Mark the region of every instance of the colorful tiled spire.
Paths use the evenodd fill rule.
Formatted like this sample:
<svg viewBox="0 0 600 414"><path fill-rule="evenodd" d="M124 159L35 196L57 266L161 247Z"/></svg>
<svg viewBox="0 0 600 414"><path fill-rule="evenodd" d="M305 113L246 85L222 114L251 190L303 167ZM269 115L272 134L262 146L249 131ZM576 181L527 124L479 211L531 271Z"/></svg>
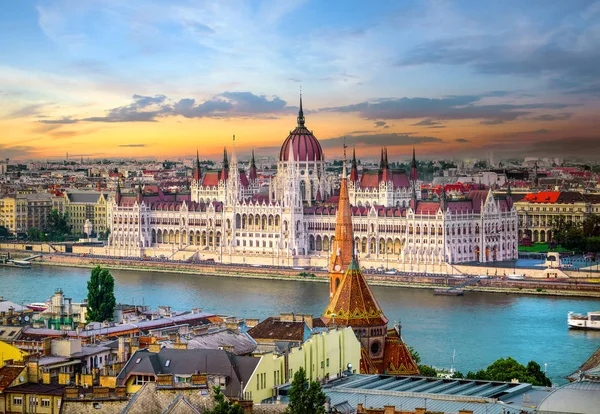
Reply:
<svg viewBox="0 0 600 414"><path fill-rule="evenodd" d="M332 298L343 277L345 271L351 263L353 252L353 243L352 214L350 205L346 171L345 143L344 145L344 152L343 169L337 213L335 237L332 250L329 269L330 273L330 296Z"/></svg>

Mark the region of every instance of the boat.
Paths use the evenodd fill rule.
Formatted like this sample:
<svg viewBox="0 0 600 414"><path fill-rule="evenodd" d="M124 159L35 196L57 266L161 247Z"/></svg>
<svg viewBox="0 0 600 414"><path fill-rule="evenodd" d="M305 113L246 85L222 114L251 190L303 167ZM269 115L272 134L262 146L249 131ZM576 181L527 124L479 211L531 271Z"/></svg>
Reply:
<svg viewBox="0 0 600 414"><path fill-rule="evenodd" d="M35 303L26 304L25 306L30 309L36 311L40 312L44 311L48 308L48 304L40 302L33 302Z"/></svg>
<svg viewBox="0 0 600 414"><path fill-rule="evenodd" d="M451 288L437 288L435 289L434 290L434 295L456 296L462 296L464 295L464 291L463 289Z"/></svg>
<svg viewBox="0 0 600 414"><path fill-rule="evenodd" d="M510 280L525 280L525 279L524 275L518 274L510 274L506 277Z"/></svg>
<svg viewBox="0 0 600 414"><path fill-rule="evenodd" d="M30 268L32 267L31 262L23 260L13 260L12 262L15 267Z"/></svg>
<svg viewBox="0 0 600 414"><path fill-rule="evenodd" d="M568 324L569 328L575 329L596 330L600 330L600 311L595 311L591 312L588 312L587 315L579 314L572 312L568 312Z"/></svg>

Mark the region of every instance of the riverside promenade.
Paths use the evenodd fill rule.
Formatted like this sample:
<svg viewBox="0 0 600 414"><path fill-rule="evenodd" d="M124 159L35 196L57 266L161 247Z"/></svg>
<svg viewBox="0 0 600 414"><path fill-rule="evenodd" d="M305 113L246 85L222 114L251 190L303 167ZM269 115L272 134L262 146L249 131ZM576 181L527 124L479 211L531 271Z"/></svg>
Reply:
<svg viewBox="0 0 600 414"><path fill-rule="evenodd" d="M225 265L208 261L200 263L191 263L179 261L129 259L122 259L102 257L90 257L85 255L57 254L46 253L32 263L36 265L61 266L91 268L101 265L111 269L173 273L225 277L282 280L292 280L303 282L329 283L328 272L322 270L281 267L274 267L263 265ZM511 280L501 277L493 277L479 280L476 284L466 287L465 290L511 294L587 297L600 297L600 283L577 280L538 279L526 280ZM463 284L468 275L405 273L389 274L365 270L365 276L372 285L425 289L457 286Z"/></svg>

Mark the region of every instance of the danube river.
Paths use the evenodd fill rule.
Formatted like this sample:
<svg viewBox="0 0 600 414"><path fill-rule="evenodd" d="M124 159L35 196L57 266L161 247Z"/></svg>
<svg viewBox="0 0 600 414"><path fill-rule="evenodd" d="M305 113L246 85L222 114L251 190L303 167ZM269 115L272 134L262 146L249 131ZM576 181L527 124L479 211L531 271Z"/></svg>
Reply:
<svg viewBox="0 0 600 414"><path fill-rule="evenodd" d="M529 296L468 292L462 297L434 296L431 290L412 289L374 286L373 290L390 323L400 319L404 341L418 350L424 363L440 367L450 368L453 350L456 350L455 368L463 373L485 367L498 358L511 356L524 364L534 359L543 367L547 363L547 371L553 382L564 383L564 376L576 370L600 345L600 332L569 331L566 321L568 311L586 312L600 310L600 300L594 299ZM284 312L308 313L319 316L328 303L328 285L323 283L234 278L150 272L112 270L115 281L115 295L118 302L151 305L168 305L177 310L187 310L198 307L210 312L245 317L264 318ZM87 282L90 273L89 269L46 266L35 266L30 269L0 268L0 296L18 303L41 302L50 297L56 288L62 288L67 296L79 303L87 294Z"/></svg>

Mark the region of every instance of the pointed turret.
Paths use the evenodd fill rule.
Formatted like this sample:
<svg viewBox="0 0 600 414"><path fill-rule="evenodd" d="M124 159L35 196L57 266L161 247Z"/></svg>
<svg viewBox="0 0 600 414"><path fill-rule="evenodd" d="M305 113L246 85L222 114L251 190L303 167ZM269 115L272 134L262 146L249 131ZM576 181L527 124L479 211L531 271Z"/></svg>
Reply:
<svg viewBox="0 0 600 414"><path fill-rule="evenodd" d="M345 271L350 264L353 254L353 242L352 215L349 196L346 172L346 158L344 153L342 178L341 183L336 222L336 228L329 268L330 276L330 297L332 297L340 283Z"/></svg>
<svg viewBox="0 0 600 414"><path fill-rule="evenodd" d="M121 198L120 177L117 177L117 185L115 197L115 202L118 206L120 204Z"/></svg>
<svg viewBox="0 0 600 414"><path fill-rule="evenodd" d="M384 147L383 154L383 167L381 179L383 183L384 182L392 181L392 177L391 172L389 168L389 166L387 154L387 147Z"/></svg>
<svg viewBox="0 0 600 414"><path fill-rule="evenodd" d="M300 98L299 111L297 119L297 123L298 127L304 127L305 125L305 120L303 111L302 98L302 94L300 94Z"/></svg>
<svg viewBox="0 0 600 414"><path fill-rule="evenodd" d="M512 193L510 183L510 181L508 181L506 193L506 200L508 208L511 209L513 205Z"/></svg>
<svg viewBox="0 0 600 414"><path fill-rule="evenodd" d="M197 156L193 172L193 180L198 182L199 180L200 182L201 174L201 169L200 165L198 149L197 151Z"/></svg>
<svg viewBox="0 0 600 414"><path fill-rule="evenodd" d="M137 189L136 200L138 204L141 204L143 200L143 198L142 185L140 184Z"/></svg>
<svg viewBox="0 0 600 414"><path fill-rule="evenodd" d="M249 173L249 179L252 181L254 181L258 178L256 165L255 163L255 159L254 150L252 150L252 156L250 164Z"/></svg>
<svg viewBox="0 0 600 414"><path fill-rule="evenodd" d="M418 176L416 158L415 153L415 149L413 146L413 153L412 158L410 175L410 179L412 182L416 182L418 180Z"/></svg>
<svg viewBox="0 0 600 414"><path fill-rule="evenodd" d="M445 211L447 206L447 197L444 184L442 184L440 199L440 209L443 211Z"/></svg>
<svg viewBox="0 0 600 414"><path fill-rule="evenodd" d="M227 180L227 179L229 175L229 164L226 147L224 147L224 155L223 159L222 166L221 180Z"/></svg>
<svg viewBox="0 0 600 414"><path fill-rule="evenodd" d="M384 166L384 151L382 147L381 151L381 155L380 159L379 168L381 170L383 170Z"/></svg>
<svg viewBox="0 0 600 414"><path fill-rule="evenodd" d="M355 150L353 147L353 155L351 165L350 180L351 182L355 182L359 180L358 174L357 163L355 154Z"/></svg>

